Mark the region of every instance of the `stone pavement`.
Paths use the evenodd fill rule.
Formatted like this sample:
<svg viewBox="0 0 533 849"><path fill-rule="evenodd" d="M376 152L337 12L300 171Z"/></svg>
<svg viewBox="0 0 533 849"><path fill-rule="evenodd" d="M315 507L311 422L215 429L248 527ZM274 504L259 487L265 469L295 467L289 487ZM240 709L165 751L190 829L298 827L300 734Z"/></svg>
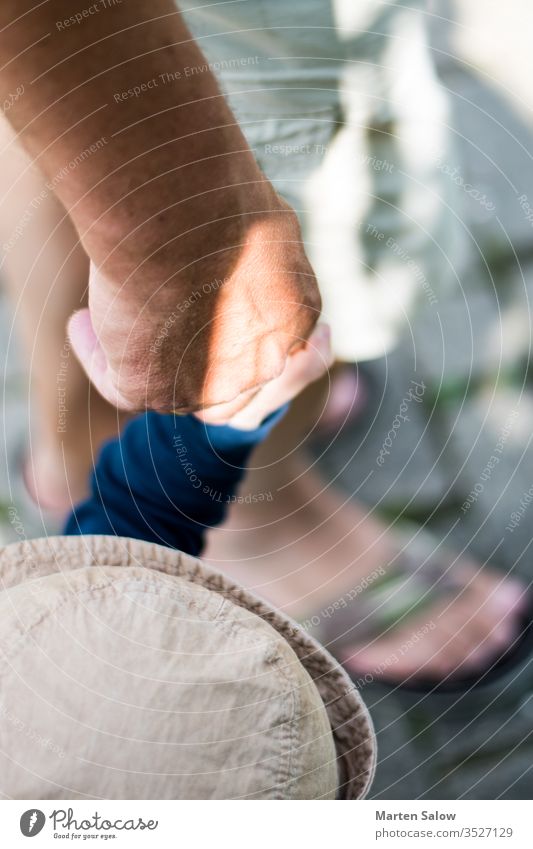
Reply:
<svg viewBox="0 0 533 849"><path fill-rule="evenodd" d="M426 305L412 321L399 348L383 360L359 366L370 396L365 415L329 448L322 462L323 470L392 522L405 519L424 525L440 539L445 535L458 551L466 547L479 558L533 582L533 448L531 444L533 399L530 363L531 343L530 303L533 296L533 226L526 203L533 200L533 95L524 103L524 85L518 86L521 101L502 93L500 20L502 6L478 1L467 4L435 3L432 7L446 18L467 19L469 30L434 19L432 29L440 76L453 104L450 122L456 143L449 170L456 181L454 207L469 237L457 291L440 294L437 308ZM526 657L519 667L497 682L459 695L414 694L370 683L364 690L378 732L379 764L371 796L378 798L531 798L533 787L533 659ZM409 404L408 421L402 422L381 465L376 461L412 381L424 382L423 404ZM521 80L523 53L515 57L507 43L505 85ZM519 2L522 14L503 27L507 38L533 18L533 10ZM467 64L449 56L460 44Z"/></svg>

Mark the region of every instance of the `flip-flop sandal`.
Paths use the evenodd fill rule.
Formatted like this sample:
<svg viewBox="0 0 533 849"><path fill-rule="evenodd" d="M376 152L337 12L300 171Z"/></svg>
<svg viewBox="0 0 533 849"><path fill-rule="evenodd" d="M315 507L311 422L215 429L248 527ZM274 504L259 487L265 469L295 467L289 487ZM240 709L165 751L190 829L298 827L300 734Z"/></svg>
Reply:
<svg viewBox="0 0 533 849"><path fill-rule="evenodd" d="M430 533L417 529L406 535L405 545L386 570L375 570L359 585L306 621L304 625L333 655L342 658L343 650L353 645L372 641L401 623L406 624L412 616L432 607L436 601L454 597L465 587L465 579L458 574L461 563L455 564L453 555L440 546ZM477 672L457 673L439 679L428 676L413 676L404 682L382 675L375 677L376 682L412 691L455 692L486 685L506 674L533 652L533 597L524 587L528 595L527 611L517 617L517 634L505 650ZM363 673L353 680L365 679ZM405 531L398 531L402 537Z"/></svg>

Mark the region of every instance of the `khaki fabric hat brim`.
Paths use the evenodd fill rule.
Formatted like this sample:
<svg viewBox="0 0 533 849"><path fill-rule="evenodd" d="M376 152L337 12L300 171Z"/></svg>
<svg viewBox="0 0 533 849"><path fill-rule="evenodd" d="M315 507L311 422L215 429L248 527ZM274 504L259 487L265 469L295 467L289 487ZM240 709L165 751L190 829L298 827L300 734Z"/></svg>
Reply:
<svg viewBox="0 0 533 849"><path fill-rule="evenodd" d="M12 544L0 551L0 794L14 798L328 798L361 799L369 789L375 767L375 739L370 717L350 678L329 653L293 621L201 561L178 551L137 540L106 536L49 537ZM158 770L146 771L146 763L158 763ZM206 776L203 757L211 769Z"/></svg>

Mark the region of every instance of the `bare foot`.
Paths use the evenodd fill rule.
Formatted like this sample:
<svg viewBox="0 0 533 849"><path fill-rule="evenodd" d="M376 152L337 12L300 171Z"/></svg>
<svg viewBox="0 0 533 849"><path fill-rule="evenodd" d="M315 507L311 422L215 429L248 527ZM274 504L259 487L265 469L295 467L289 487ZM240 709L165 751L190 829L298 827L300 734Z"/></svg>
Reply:
<svg viewBox="0 0 533 849"><path fill-rule="evenodd" d="M344 615L328 619L328 635L338 625L334 640L343 635L342 646L331 645L338 657L353 674L402 681L413 676L438 680L452 674L481 671L503 653L517 635L526 605L525 589L518 580L508 578L496 570L463 559L454 572L458 586L454 593L425 604L423 610L407 613L395 627L380 627L374 636L361 641L350 635L350 623L357 624L365 580L378 573L393 574L399 543L385 525L361 505L326 484L313 469L307 468L302 455L293 454L281 462L268 464L273 451L266 446L252 458L257 469L247 478L241 493L241 502L234 505L228 523L211 535L206 555L212 563L308 626L318 625L318 636L325 617L330 616L335 602Z"/></svg>
<svg viewBox="0 0 533 849"><path fill-rule="evenodd" d="M462 587L454 597L437 600L416 615L406 617L405 622L380 634L370 641L350 644L349 639L339 653L339 658L354 675L369 675L395 681L415 681L421 679L445 679L483 672L509 648L520 634L522 620L527 604L525 589L520 581L506 576L491 568L466 564L461 569Z"/></svg>

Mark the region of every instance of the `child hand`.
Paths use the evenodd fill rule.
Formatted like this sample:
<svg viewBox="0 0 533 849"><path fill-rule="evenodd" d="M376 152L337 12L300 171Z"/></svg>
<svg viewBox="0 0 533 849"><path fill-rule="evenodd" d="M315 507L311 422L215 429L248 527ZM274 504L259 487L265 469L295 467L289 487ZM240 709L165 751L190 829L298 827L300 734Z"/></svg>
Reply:
<svg viewBox="0 0 533 849"><path fill-rule="evenodd" d="M279 376L251 394L249 402L235 414L233 404L221 404L194 414L199 418L209 424L226 424L238 429L249 430L257 428L268 415L294 398L308 385L319 379L333 363L333 356L331 352L330 329L327 324L319 324L303 347L288 357L283 372Z"/></svg>

